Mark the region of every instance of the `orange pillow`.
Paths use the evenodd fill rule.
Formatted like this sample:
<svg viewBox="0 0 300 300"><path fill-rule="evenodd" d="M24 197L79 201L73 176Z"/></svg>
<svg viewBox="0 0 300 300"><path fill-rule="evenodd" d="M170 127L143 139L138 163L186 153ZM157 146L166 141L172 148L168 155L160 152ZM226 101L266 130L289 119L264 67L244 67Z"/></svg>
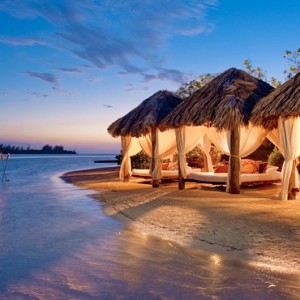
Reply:
<svg viewBox="0 0 300 300"><path fill-rule="evenodd" d="M228 173L228 166L227 164L225 165L221 165L217 166L217 167L214 172L215 173Z"/></svg>
<svg viewBox="0 0 300 300"><path fill-rule="evenodd" d="M259 173L259 164L252 160L242 160L241 165L241 173L246 174L252 174Z"/></svg>
<svg viewBox="0 0 300 300"><path fill-rule="evenodd" d="M170 163L162 163L162 170L168 170L169 164Z"/></svg>
<svg viewBox="0 0 300 300"><path fill-rule="evenodd" d="M168 168L167 170L172 171L178 170L178 162L172 162L174 163L169 163Z"/></svg>

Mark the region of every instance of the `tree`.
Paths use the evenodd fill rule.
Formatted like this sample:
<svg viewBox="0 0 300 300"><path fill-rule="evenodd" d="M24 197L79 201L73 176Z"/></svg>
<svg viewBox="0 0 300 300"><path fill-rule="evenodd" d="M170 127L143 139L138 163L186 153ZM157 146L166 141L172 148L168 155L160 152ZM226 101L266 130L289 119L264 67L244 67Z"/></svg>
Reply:
<svg viewBox="0 0 300 300"><path fill-rule="evenodd" d="M52 149L52 146L48 144L46 146L45 144L42 148L42 152L49 153L51 153Z"/></svg>
<svg viewBox="0 0 300 300"><path fill-rule="evenodd" d="M243 64L245 67L245 68L249 74L257 78L265 81L271 84L272 86L277 87L283 84L274 77L270 77L272 78L269 80L267 79L266 74L266 73L262 68L258 67L254 68L252 65L251 61L249 59L245 59L247 60L244 60Z"/></svg>
<svg viewBox="0 0 300 300"><path fill-rule="evenodd" d="M206 73L208 74L200 75L198 79L199 80L193 80L188 83L183 83L180 87L175 93L179 98L184 99L188 97L194 93L196 91L212 80L214 78L220 74L214 74Z"/></svg>
<svg viewBox="0 0 300 300"><path fill-rule="evenodd" d="M287 79L289 79L299 72L300 72L300 47L297 51L293 51L287 50L286 51L283 57L287 60L287 64L289 67L289 71L285 70L284 73L286 75Z"/></svg>
<svg viewBox="0 0 300 300"><path fill-rule="evenodd" d="M248 72L250 74L255 77L259 79L266 80L266 72L261 69L263 68L258 67L254 68L252 65L251 61L249 59L245 59L243 63L243 64Z"/></svg>

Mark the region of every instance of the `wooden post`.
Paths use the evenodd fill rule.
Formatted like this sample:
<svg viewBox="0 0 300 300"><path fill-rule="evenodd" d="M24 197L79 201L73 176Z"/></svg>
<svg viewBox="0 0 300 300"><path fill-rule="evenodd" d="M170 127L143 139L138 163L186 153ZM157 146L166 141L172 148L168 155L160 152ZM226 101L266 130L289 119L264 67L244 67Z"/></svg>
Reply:
<svg viewBox="0 0 300 300"><path fill-rule="evenodd" d="M230 151L231 153L229 166L230 170L229 174L228 174L230 177L228 182L229 184L227 191L232 194L239 194L240 192L240 159L239 155L240 139L240 128L241 127L237 126L231 130L230 139Z"/></svg>
<svg viewBox="0 0 300 300"><path fill-rule="evenodd" d="M185 188L185 181L182 173L181 170L179 156L178 158L178 176L179 174L178 183L178 189L180 190L184 190Z"/></svg>
<svg viewBox="0 0 300 300"><path fill-rule="evenodd" d="M156 128L152 128L151 132L152 146L152 159L151 168L152 168L151 173L151 175L153 171L156 164L155 157L155 150L157 142L157 139ZM152 178L152 187L155 188L159 187L159 180L153 180Z"/></svg>

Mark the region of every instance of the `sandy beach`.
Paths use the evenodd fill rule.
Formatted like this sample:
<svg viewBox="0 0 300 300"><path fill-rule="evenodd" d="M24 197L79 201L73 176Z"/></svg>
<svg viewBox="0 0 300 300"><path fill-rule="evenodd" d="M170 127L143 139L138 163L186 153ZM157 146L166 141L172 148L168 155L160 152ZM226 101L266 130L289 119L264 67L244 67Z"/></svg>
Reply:
<svg viewBox="0 0 300 300"><path fill-rule="evenodd" d="M149 180L132 178L130 183L120 182L118 178L118 167L114 168L98 169L70 172L63 175L64 180L81 188L97 191L91 196L103 203L104 212L108 215L121 221L127 226L135 228L143 235L150 235L174 242L186 247L193 247L206 251L244 260L251 264L280 272L297 273L300 277L300 200L280 201L275 199L280 190L280 186L275 184L252 188L242 188L240 195L232 195L224 192L224 187L192 182L187 182L185 190L178 191L176 182L163 182L159 188L153 189Z"/></svg>

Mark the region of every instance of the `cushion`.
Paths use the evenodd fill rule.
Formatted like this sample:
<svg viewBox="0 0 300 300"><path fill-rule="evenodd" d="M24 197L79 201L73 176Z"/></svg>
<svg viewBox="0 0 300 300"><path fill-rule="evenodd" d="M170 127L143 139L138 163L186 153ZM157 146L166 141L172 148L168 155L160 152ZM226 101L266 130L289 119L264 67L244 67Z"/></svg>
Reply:
<svg viewBox="0 0 300 300"><path fill-rule="evenodd" d="M276 172L279 168L278 166L274 166L268 165L266 172L267 173L272 173Z"/></svg>
<svg viewBox="0 0 300 300"><path fill-rule="evenodd" d="M214 172L215 173L228 173L228 165L226 164L221 164L217 166Z"/></svg>
<svg viewBox="0 0 300 300"><path fill-rule="evenodd" d="M267 168L268 166L268 162L261 162L259 166L259 173L266 173Z"/></svg>
<svg viewBox="0 0 300 300"><path fill-rule="evenodd" d="M172 171L178 170L178 163L176 162L172 162L174 163L169 163L168 168L167 170Z"/></svg>
<svg viewBox="0 0 300 300"><path fill-rule="evenodd" d="M241 173L244 174L252 174L259 173L259 164L257 164L257 162L253 160L242 160L241 165Z"/></svg>
<svg viewBox="0 0 300 300"><path fill-rule="evenodd" d="M169 164L170 163L162 163L162 170L168 170Z"/></svg>

